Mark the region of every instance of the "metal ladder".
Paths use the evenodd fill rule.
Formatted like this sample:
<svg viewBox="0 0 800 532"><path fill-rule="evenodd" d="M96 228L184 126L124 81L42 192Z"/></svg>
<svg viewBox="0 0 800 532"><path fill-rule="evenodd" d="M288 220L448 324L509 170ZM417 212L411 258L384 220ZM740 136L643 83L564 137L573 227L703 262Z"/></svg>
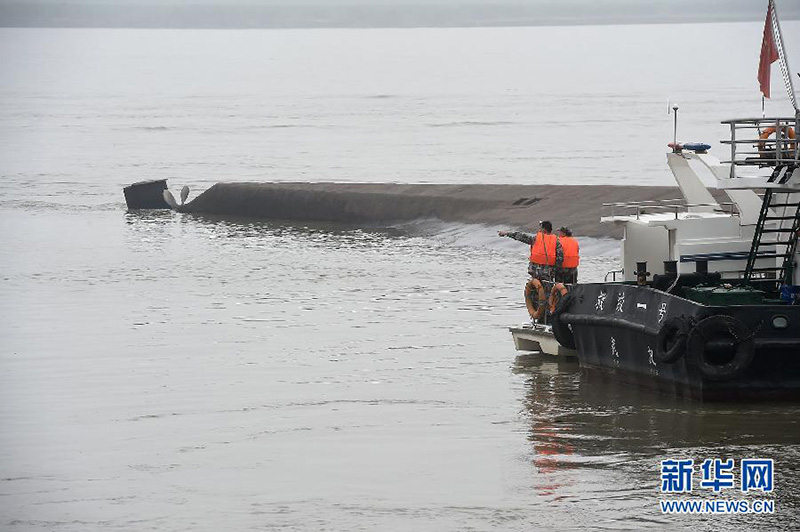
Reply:
<svg viewBox="0 0 800 532"><path fill-rule="evenodd" d="M773 188L768 188L765 192L759 217L755 230L752 244L749 253L744 278L748 282L759 282L777 284L791 284L793 263L798 241L798 230L800 230L800 201L797 201L800 194L793 192L775 192ZM767 267L756 267L756 261L768 258L782 259L779 267L777 259L774 265ZM778 222L778 228L764 228L769 222ZM774 239L764 240L767 235L775 235ZM786 221L791 221L791 227L787 227ZM785 245L783 254L778 250ZM782 214L778 215L777 209L782 209ZM770 215L771 209L774 214Z"/></svg>

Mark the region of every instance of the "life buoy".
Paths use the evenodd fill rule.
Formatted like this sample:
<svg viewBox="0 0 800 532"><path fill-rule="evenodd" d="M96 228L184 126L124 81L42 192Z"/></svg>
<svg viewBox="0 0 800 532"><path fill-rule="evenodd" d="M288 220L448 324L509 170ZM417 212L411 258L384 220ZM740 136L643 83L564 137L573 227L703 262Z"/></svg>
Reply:
<svg viewBox="0 0 800 532"><path fill-rule="evenodd" d="M778 130L774 127L767 127L759 136L758 149L762 158L773 158L774 150L767 150L767 139ZM784 131L787 138L791 140L796 140L796 134L794 128L787 126L781 126L782 135ZM795 150L795 142L785 142L783 148L790 150Z"/></svg>
<svg viewBox="0 0 800 532"><path fill-rule="evenodd" d="M561 299L556 306L555 310L551 313L550 322L555 339L563 346L570 349L575 349L576 345L574 335L568 324L564 323L561 319L562 314L568 311L573 302L575 296L571 293L569 293Z"/></svg>
<svg viewBox="0 0 800 532"><path fill-rule="evenodd" d="M538 319L542 317L544 313L547 301L545 295L545 291L541 282L536 278L532 278L527 283L525 287L524 294L527 309L531 318L534 319ZM535 291L536 300L533 296Z"/></svg>
<svg viewBox="0 0 800 532"><path fill-rule="evenodd" d="M713 381L728 381L740 376L749 366L755 356L755 342L749 329L739 320L733 317L725 315L713 315L698 322L691 330L688 337L686 352L694 360L704 377Z"/></svg>
<svg viewBox="0 0 800 532"><path fill-rule="evenodd" d="M562 283L556 283L551 290L550 295L548 299L548 303L549 311L552 315L558 303L568 292L566 286Z"/></svg>
<svg viewBox="0 0 800 532"><path fill-rule="evenodd" d="M657 361L662 363L671 364L679 360L684 353L689 332L689 325L686 319L682 316L676 316L666 320L659 330L656 342L656 349L653 358Z"/></svg>

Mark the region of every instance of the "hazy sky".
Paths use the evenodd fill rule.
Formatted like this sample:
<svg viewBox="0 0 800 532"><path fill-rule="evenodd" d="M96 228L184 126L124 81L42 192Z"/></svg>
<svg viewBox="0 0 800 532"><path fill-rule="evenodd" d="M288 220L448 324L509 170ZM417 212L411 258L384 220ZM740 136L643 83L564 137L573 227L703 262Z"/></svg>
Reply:
<svg viewBox="0 0 800 532"><path fill-rule="evenodd" d="M415 0L0 0L0 26L172 27L239 27L243 28L276 27L471 26L691 22L762 20L766 11L767 0ZM778 2L779 13L784 20L800 18L800 0L784 0Z"/></svg>

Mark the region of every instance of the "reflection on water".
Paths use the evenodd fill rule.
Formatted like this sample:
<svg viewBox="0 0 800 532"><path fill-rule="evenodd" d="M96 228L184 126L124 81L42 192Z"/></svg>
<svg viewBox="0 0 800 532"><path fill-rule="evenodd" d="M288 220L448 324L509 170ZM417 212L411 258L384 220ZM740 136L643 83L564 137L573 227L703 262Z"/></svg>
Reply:
<svg viewBox="0 0 800 532"><path fill-rule="evenodd" d="M775 501L780 510L774 518L738 516L733 521L744 523L751 529L772 529L776 522L790 523L800 508L800 472L796 467L800 454L800 406L782 403L770 404L726 404L700 403L664 395L615 379L609 372L593 369L581 369L577 363L543 355L529 355L519 359L513 371L527 376L525 396L521 402L530 425L528 434L533 450L532 466L543 479L535 487L541 495L568 501L581 493L583 498L604 485L608 500L614 500L616 492L622 504L640 504L640 515L652 515L657 522L674 522L675 516L661 516L656 506L660 493L660 460L668 458L693 458L696 464L707 458L735 459L738 465L740 458L771 458L775 460L776 478ZM712 490L694 490L693 497L713 497ZM741 498L740 492L732 491L719 497ZM714 529L714 523L707 523L700 528Z"/></svg>
<svg viewBox="0 0 800 532"><path fill-rule="evenodd" d="M571 484L571 479L556 474L568 466L570 456L575 455L575 449L569 435L564 433L565 427L553 413L566 399L558 399L559 395L577 393L579 379L578 374L579 364L575 358L562 358L533 354L518 356L516 372L529 372L528 390L524 402L525 408L532 422L529 437L534 453L533 464L541 481L535 485L537 490L543 496L556 495L567 483Z"/></svg>

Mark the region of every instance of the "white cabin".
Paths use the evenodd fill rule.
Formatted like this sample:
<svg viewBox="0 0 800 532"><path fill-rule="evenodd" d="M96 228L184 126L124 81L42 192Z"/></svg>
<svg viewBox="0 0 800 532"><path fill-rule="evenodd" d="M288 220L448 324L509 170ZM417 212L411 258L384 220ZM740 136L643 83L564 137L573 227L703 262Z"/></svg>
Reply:
<svg viewBox="0 0 800 532"><path fill-rule="evenodd" d="M675 145L667 155L667 161L683 197L675 200L651 202L605 204L601 222L623 224L622 264L625 281L636 280L636 263L646 261L649 274L664 274L664 261L677 261L677 274L694 273L697 261L708 261L708 272L719 272L724 279L743 279L800 285L800 274L798 270L797 233L800 228L800 148L795 140L795 131L800 131L800 117L733 120L724 122L731 126L731 139L722 142L731 146L731 160L721 161L707 153L708 145ZM718 202L689 162L695 160L709 170L730 201Z"/></svg>

